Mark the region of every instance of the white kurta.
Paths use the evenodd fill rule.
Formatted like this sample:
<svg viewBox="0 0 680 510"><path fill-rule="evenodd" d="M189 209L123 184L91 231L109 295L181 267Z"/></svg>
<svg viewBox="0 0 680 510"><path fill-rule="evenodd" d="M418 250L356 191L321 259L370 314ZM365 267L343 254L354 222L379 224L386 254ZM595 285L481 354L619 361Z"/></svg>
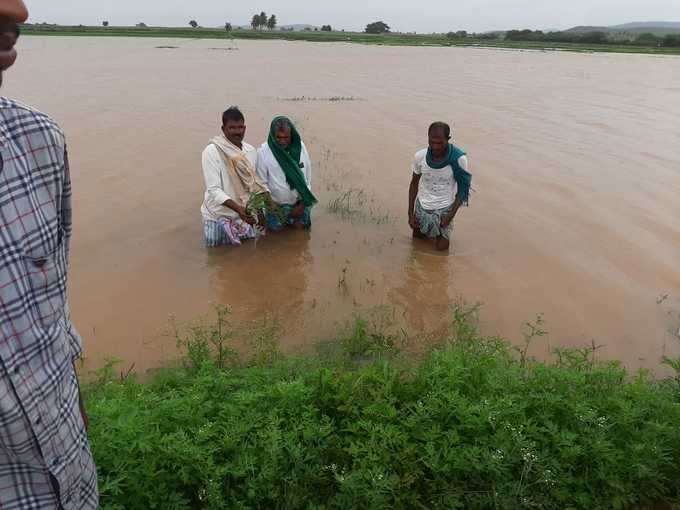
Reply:
<svg viewBox="0 0 680 510"><path fill-rule="evenodd" d="M287 181L284 173L267 143L265 141L258 150L257 165L257 173L264 182L270 191L273 201L278 204L287 205L293 205L297 203L300 198L297 190L291 189ZM303 142L302 144L300 162L304 165L301 169L306 183L311 192L311 162L309 154Z"/></svg>
<svg viewBox="0 0 680 510"><path fill-rule="evenodd" d="M236 195L227 172L226 165L217 147L211 143L204 150L202 154L202 168L206 189L201 210L204 219L217 220L222 217L237 218L238 214L233 210L223 205L226 200L231 199L236 201ZM253 167L257 167L258 152L252 145L242 143L243 151Z"/></svg>

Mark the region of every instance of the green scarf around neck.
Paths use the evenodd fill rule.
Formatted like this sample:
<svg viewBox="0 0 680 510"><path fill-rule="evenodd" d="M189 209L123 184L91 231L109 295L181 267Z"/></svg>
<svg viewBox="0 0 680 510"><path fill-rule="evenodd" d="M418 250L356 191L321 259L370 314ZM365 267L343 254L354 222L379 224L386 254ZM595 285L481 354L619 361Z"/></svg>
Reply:
<svg viewBox="0 0 680 510"><path fill-rule="evenodd" d="M454 179L457 184L457 191L456 198L461 200L463 204L468 205L472 177L470 173L459 166L458 159L466 153L449 142L446 153L443 159L438 161L434 161L430 147L428 148L426 158L427 165L431 168L436 169L441 169L449 165L452 167Z"/></svg>
<svg viewBox="0 0 680 510"><path fill-rule="evenodd" d="M267 143L274 156L284 173L289 186L297 191L305 207L309 207L315 204L317 200L307 186L305 179L300 167L300 160L302 149L302 143L301 138L295 126L291 120L284 116L277 116L272 121L268 138ZM276 124L282 120L288 122L291 130L291 142L289 146L285 148L281 147L276 140L275 134Z"/></svg>

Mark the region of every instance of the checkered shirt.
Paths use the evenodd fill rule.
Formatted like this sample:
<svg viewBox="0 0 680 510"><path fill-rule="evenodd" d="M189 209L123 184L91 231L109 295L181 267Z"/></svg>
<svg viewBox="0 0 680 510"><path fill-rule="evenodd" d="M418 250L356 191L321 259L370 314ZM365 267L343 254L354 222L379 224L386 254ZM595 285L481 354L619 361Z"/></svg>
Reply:
<svg viewBox="0 0 680 510"><path fill-rule="evenodd" d="M0 97L0 510L95 509L98 505L96 472L79 408L78 385L73 364L81 355L81 340L70 322L66 300L68 249L71 232L71 195L69 171L64 136L58 126L47 116L19 103Z"/></svg>

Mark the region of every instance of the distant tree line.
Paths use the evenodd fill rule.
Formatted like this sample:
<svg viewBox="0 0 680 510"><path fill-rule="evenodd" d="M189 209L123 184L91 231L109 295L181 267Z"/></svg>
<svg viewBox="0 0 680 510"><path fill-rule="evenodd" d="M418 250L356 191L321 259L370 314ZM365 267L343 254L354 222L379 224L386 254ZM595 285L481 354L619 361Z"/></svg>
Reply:
<svg viewBox="0 0 680 510"><path fill-rule="evenodd" d="M651 33L643 33L635 35L618 32L590 31L591 32L557 31L544 32L539 30L522 29L524 30L511 30L504 32L469 33L465 30L451 31L445 35L450 39L462 39L469 38L491 40L496 40L503 37L509 41L518 41L593 44L605 44L628 45L644 47L659 47L680 48L680 33L664 35L658 35ZM253 30L260 30L265 29L274 30L278 23L277 17L273 14L269 16L263 11L252 16L251 26ZM391 34L390 26L382 20L367 24L364 33L373 34ZM333 32L332 25L322 25L320 30L324 32ZM197 20L190 20L189 25L194 28L199 28ZM231 23L227 22L224 27L227 32L231 32L233 28ZM318 27L305 27L304 31L319 31ZM147 28L146 24L141 22L134 25L138 28ZM110 22L104 19L101 26L108 27ZM284 28L283 31L294 31L293 27Z"/></svg>
<svg viewBox="0 0 680 510"><path fill-rule="evenodd" d="M528 41L551 42L570 43L593 44L606 44L610 43L623 44L627 44L650 47L680 47L680 34L672 34L661 37L651 33L646 33L640 34L631 39L622 41L620 38L614 38L611 34L602 31L582 32L543 32L539 30L534 31L526 29L527 30L510 30L505 33L505 39L512 41Z"/></svg>
<svg viewBox="0 0 680 510"><path fill-rule="evenodd" d="M260 14L254 14L251 22L251 26L253 30L260 30L266 28L270 30L274 30L277 25L277 20L276 15L272 14L269 18L263 10Z"/></svg>
<svg viewBox="0 0 680 510"><path fill-rule="evenodd" d="M539 30L534 31L526 29L524 30L510 30L505 33L505 39L512 41L529 41L552 42L574 43L601 44L611 42L606 32L597 31L589 32L549 32L545 33Z"/></svg>
<svg viewBox="0 0 680 510"><path fill-rule="evenodd" d="M662 37L651 33L644 33L637 36L631 43L632 45L647 46L670 47L680 47L680 34L669 34Z"/></svg>

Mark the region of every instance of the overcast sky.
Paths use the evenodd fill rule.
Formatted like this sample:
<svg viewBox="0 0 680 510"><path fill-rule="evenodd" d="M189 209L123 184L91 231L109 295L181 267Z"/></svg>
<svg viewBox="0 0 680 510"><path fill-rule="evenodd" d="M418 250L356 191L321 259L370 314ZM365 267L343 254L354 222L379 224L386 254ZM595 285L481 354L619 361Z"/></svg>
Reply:
<svg viewBox="0 0 680 510"><path fill-rule="evenodd" d="M546 29L563 29L578 25L612 25L635 21L680 21L680 0L410 0L283 0L191 0L25 0L30 10L30 22L48 22L64 24L99 24L106 19L113 25L130 25L144 21L147 25L184 26L193 18L202 26L219 26L228 21L235 25L248 25L253 13L263 10L277 15L280 24L306 23L315 25L330 24L336 29L361 30L371 21L383 20L397 31L440 32L452 30L484 31L517 28Z"/></svg>

